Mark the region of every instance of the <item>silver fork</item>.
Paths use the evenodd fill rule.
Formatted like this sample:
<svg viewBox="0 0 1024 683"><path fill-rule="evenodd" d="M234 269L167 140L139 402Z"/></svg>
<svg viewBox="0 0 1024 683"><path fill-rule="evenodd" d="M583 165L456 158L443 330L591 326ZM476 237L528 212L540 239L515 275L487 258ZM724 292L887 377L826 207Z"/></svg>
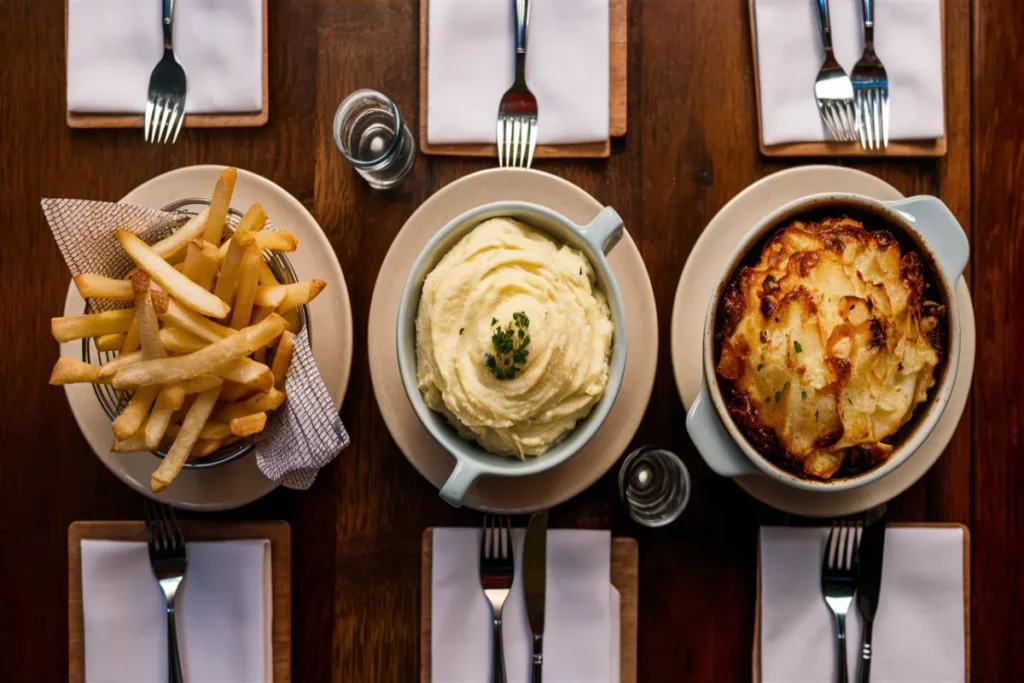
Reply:
<svg viewBox="0 0 1024 683"><path fill-rule="evenodd" d="M184 538L172 509L165 505L147 502L145 506L145 523L148 549L151 566L165 597L166 604L168 651L169 679L170 683L183 683L183 679L177 641L175 615L175 599L177 590L187 569L187 552Z"/></svg>
<svg viewBox="0 0 1024 683"><path fill-rule="evenodd" d="M530 168L536 146L538 119L538 108L536 98L528 88L525 77L526 50L531 0L513 0L515 31L515 77L513 85L503 96L500 103L496 128L496 135L499 166Z"/></svg>
<svg viewBox="0 0 1024 683"><path fill-rule="evenodd" d="M492 610L492 683L505 683L506 679L502 640L502 609L513 582L514 574L514 560L510 520L506 517L497 518L485 516L482 535L480 561L480 578L483 591L489 602Z"/></svg>
<svg viewBox="0 0 1024 683"><path fill-rule="evenodd" d="M861 524L859 520L844 519L833 523L824 547L821 576L823 598L835 617L837 668L836 683L847 683L846 637L845 622L856 588L858 563L858 551L861 533Z"/></svg>
<svg viewBox="0 0 1024 683"><path fill-rule="evenodd" d="M851 73L855 99L857 127L863 149L877 150L887 148L889 137L889 98L887 74L874 49L873 34L874 29L873 12L874 0L862 0L864 31L864 51L861 58L855 65Z"/></svg>
<svg viewBox="0 0 1024 683"><path fill-rule="evenodd" d="M147 142L158 143L175 142L184 118L184 112L187 89L186 75L183 68L174 57L172 38L174 0L162 0L162 19L164 52L162 57L151 74L144 120L144 137Z"/></svg>
<svg viewBox="0 0 1024 683"><path fill-rule="evenodd" d="M827 0L817 0L819 23L825 58L814 85L815 95L820 114L832 137L837 141L851 142L856 140L853 86L851 80L834 56Z"/></svg>

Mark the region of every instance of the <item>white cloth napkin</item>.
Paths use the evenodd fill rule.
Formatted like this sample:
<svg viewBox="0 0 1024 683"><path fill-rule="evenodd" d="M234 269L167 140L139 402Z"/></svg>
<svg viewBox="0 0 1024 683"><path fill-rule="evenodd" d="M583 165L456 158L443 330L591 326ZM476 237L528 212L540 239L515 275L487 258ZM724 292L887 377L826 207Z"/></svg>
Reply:
<svg viewBox="0 0 1024 683"><path fill-rule="evenodd" d="M272 681L271 623L272 619L270 544L266 538L230 541L189 543L189 568L177 596L176 610L179 651L185 680L191 683L260 683ZM147 548L144 543L97 540L82 540L81 547L86 683L161 683L168 678L165 602L149 563Z"/></svg>
<svg viewBox="0 0 1024 683"><path fill-rule="evenodd" d="M815 0L755 0L755 9L762 134L765 145L830 139L817 110L813 86L823 58ZM941 11L940 0L875 0L875 47L890 80L890 140L940 139L944 132L944 109ZM835 57L849 74L863 52L863 26L860 0L829 0Z"/></svg>
<svg viewBox="0 0 1024 683"><path fill-rule="evenodd" d="M496 119L501 96L512 84L515 70L514 59L513 17L510 2L489 0L430 0L428 18L427 139L431 144L496 143ZM609 0L533 0L529 27L526 72L528 84L538 101L538 143L575 143L607 140L609 125Z"/></svg>
<svg viewBox="0 0 1024 683"><path fill-rule="evenodd" d="M965 679L964 582L963 567L964 536L961 528L889 528L886 532L881 590L874 626L871 677L872 683L960 683ZM763 683L808 683L835 680L833 620L820 592L821 557L828 530L816 528L762 527L760 537L761 609L761 679ZM855 673L860 644L861 621L854 603L847 619L847 657L851 681Z"/></svg>
<svg viewBox="0 0 1024 683"><path fill-rule="evenodd" d="M133 0L68 0L68 51L67 106L69 111L84 113L141 113L145 110L150 75L163 54L161 2ZM184 68L187 76L186 113L226 113L259 111L262 107L263 20L261 0L175 0L173 35L175 55Z"/></svg>
<svg viewBox="0 0 1024 683"><path fill-rule="evenodd" d="M605 531L553 530L548 531L546 610L544 645L544 683L617 683L619 679L619 594L610 584L610 533ZM434 529L432 557L431 618L431 683L468 683L489 680L491 661L491 612L479 582L479 529ZM521 581L523 530L514 530L516 578L503 610L504 655L509 683L528 683L530 676L531 637Z"/></svg>

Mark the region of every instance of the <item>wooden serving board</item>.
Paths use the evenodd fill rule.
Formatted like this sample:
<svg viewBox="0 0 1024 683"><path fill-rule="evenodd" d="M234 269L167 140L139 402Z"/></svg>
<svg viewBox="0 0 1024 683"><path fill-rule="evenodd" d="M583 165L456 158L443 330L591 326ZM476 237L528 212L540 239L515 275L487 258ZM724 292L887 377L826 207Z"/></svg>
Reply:
<svg viewBox="0 0 1024 683"><path fill-rule="evenodd" d="M628 0L609 0L609 37L610 41L609 58L609 137L623 137L627 130L627 106ZM420 54L419 137L421 153L428 155L484 157L497 157L496 144L430 144L427 140L427 76L429 0L420 0ZM596 142L558 145L537 145L534 158L606 158L610 156L610 140Z"/></svg>
<svg viewBox="0 0 1024 683"><path fill-rule="evenodd" d="M244 539L269 539L271 544L272 597L272 654L274 683L291 683L291 550L290 527L286 521L247 522L196 522L185 520L180 523L187 541L210 541ZM145 527L142 521L81 521L70 524L68 531L68 572L69 683L85 683L85 661L81 571L81 541L87 539L146 542Z"/></svg>
<svg viewBox="0 0 1024 683"><path fill-rule="evenodd" d="M262 0L262 100L260 112L186 114L181 127L188 128L260 127L269 121L269 99L268 90L269 76L268 53L268 0ZM142 128L144 118L142 114L128 114L78 113L67 110L66 115L67 125L71 128ZM65 0L65 55L67 52L68 20L68 4Z"/></svg>
<svg viewBox="0 0 1024 683"><path fill-rule="evenodd" d="M637 683L638 575L638 545L636 540L629 538L612 538L610 563L611 583L620 592L620 614L621 644L620 649L621 683ZM421 651L420 683L431 683L431 597L432 575L432 547L433 529L427 529L422 536L421 551Z"/></svg>
<svg viewBox="0 0 1024 683"><path fill-rule="evenodd" d="M748 0L751 32L752 51L759 137L759 148L762 154L769 157L941 157L947 153L947 139L945 135L941 138L933 140L890 140L888 148L878 151L869 151L862 148L859 142L838 142L832 141L784 143L769 146L764 144L760 113L761 103L758 70L757 36L756 31L755 0ZM940 8L943 51L943 61L945 58L945 0L940 0ZM946 72L943 68L943 81L945 86Z"/></svg>
<svg viewBox="0 0 1024 683"><path fill-rule="evenodd" d="M962 528L964 538L963 557L963 566L964 588L963 593L965 648L965 681L969 683L971 679L970 672L970 627L971 623L970 612L971 580L970 581L971 553L970 531L965 525L956 523L894 523L887 526L894 528L920 527L937 528ZM760 660L761 595L760 554L758 545L757 553L758 561L757 565L755 607L755 621L752 654L752 683L761 683Z"/></svg>

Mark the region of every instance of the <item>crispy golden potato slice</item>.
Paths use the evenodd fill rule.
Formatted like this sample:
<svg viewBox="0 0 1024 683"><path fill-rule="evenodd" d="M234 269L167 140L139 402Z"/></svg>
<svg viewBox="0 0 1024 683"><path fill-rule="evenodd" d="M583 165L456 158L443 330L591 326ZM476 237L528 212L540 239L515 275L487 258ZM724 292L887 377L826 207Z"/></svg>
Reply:
<svg viewBox="0 0 1024 683"><path fill-rule="evenodd" d="M59 357L51 373L49 384L54 385L61 385L77 383L109 383L109 378L105 381L100 376L100 367L93 365L72 357Z"/></svg>
<svg viewBox="0 0 1024 683"><path fill-rule="evenodd" d="M217 249L203 239L191 241L187 247L186 254L181 273L207 291L212 291L216 274L219 266Z"/></svg>
<svg viewBox="0 0 1024 683"><path fill-rule="evenodd" d="M108 352L119 351L122 347L126 338L126 333L112 333L110 334L102 335L95 338L94 341L97 351L104 352Z"/></svg>
<svg viewBox="0 0 1024 683"><path fill-rule="evenodd" d="M284 387L285 378L290 365L294 349L294 334L285 329L281 336L274 354L271 370L274 378L274 384L276 388L281 389Z"/></svg>
<svg viewBox="0 0 1024 683"><path fill-rule="evenodd" d="M196 443L203 428L217 401L220 391L220 386L203 392L197 395L185 418L181 428L178 432L171 447L157 469L151 476L151 489L154 493L164 490L179 473Z"/></svg>
<svg viewBox="0 0 1024 683"><path fill-rule="evenodd" d="M210 213L209 208L204 208L202 211L188 220L183 226L162 240L152 245L151 249L164 260L174 263L186 249L189 242L202 236L207 226Z"/></svg>
<svg viewBox="0 0 1024 683"><path fill-rule="evenodd" d="M132 287L129 281L116 279L90 273L83 273L72 278L80 294L83 298L95 297L116 300L132 300L133 296Z"/></svg>
<svg viewBox="0 0 1024 683"><path fill-rule="evenodd" d="M265 428L267 420L267 412L260 412L244 416L235 418L229 423L231 433L239 437L246 437L261 432Z"/></svg>
<svg viewBox="0 0 1024 683"><path fill-rule="evenodd" d="M215 246L220 245L233 191L237 178L237 169L233 167L228 167L220 173L212 194L209 206L209 215L203 236L205 241Z"/></svg>
<svg viewBox="0 0 1024 683"><path fill-rule="evenodd" d="M236 333L237 331L208 319L178 304L173 299L168 302L167 312L160 314L161 320L167 325L187 332L206 341L214 342Z"/></svg>
<svg viewBox="0 0 1024 683"><path fill-rule="evenodd" d="M127 332L130 327L135 316L135 309L124 309L83 315L66 317L56 317L51 319L51 330L54 337L57 341L63 343L86 337L94 337L107 334Z"/></svg>
<svg viewBox="0 0 1024 683"><path fill-rule="evenodd" d="M126 407L114 421L112 426L116 437L123 440L136 433L144 423L160 390L160 386L151 385L147 386L141 386L137 389Z"/></svg>
<svg viewBox="0 0 1024 683"><path fill-rule="evenodd" d="M255 245L250 245L246 250L242 261L231 319L230 327L237 330L249 325L254 303L255 295L258 284L258 263L261 259L260 253Z"/></svg>

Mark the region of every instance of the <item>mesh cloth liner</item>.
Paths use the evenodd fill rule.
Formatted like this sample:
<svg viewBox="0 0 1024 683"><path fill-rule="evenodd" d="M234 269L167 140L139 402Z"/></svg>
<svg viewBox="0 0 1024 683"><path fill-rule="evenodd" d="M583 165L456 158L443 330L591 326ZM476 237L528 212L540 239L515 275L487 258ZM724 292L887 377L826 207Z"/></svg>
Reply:
<svg viewBox="0 0 1024 683"><path fill-rule="evenodd" d="M269 414L267 427L257 438L255 446L258 467L265 476L289 488L306 489L312 484L318 471L332 460L351 442L316 367L309 341L308 330L304 327L295 338L292 362L285 383L287 399L279 409ZM187 219L187 214L166 212L125 204L73 199L42 199L42 208L58 247L73 276L86 272L121 278L135 265L121 248L113 233L119 227L139 236L151 243L167 235ZM128 307L131 303L92 298L87 303L92 312ZM273 229L268 220L267 229Z"/></svg>

